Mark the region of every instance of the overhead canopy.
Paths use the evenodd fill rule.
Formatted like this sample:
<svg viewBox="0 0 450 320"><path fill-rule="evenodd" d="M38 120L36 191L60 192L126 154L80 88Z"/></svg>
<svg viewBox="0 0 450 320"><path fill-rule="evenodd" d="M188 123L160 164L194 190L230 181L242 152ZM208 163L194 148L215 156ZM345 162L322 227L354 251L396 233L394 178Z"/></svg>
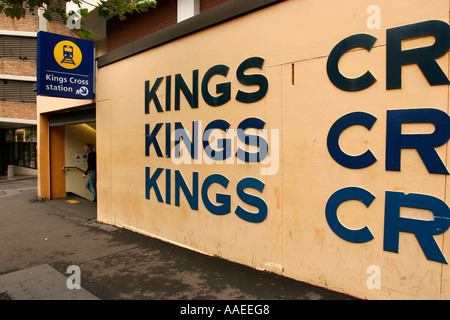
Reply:
<svg viewBox="0 0 450 320"><path fill-rule="evenodd" d="M91 107L93 108L65 112L52 114L49 117L49 124L51 127L78 124L96 122L96 111L95 107Z"/></svg>
<svg viewBox="0 0 450 320"><path fill-rule="evenodd" d="M37 120L22 119L6 118L0 118L0 129L11 129L35 126L37 125Z"/></svg>

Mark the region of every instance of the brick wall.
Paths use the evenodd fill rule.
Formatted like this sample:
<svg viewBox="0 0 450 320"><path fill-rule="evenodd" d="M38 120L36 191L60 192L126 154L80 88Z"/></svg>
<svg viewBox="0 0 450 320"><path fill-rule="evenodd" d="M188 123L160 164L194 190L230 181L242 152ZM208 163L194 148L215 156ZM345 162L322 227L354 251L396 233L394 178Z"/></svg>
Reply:
<svg viewBox="0 0 450 320"><path fill-rule="evenodd" d="M72 37L76 38L80 38L76 32L75 30L72 30L68 28L65 24L58 22L54 21L47 23L47 32L54 33L58 34Z"/></svg>
<svg viewBox="0 0 450 320"><path fill-rule="evenodd" d="M107 52L111 51L155 32L177 23L177 0L165 0L163 1L158 1L157 8L144 13L129 15L126 20L121 21L117 16L107 20L107 41L106 48ZM231 0L200 0L200 11L203 12Z"/></svg>
<svg viewBox="0 0 450 320"><path fill-rule="evenodd" d="M5 14L0 14L0 30L16 31L37 32L39 31L39 20L37 15L27 15L19 20L10 18L5 16ZM47 31L53 33L79 38L75 31L67 28L67 26L59 22L53 21L47 23Z"/></svg>
<svg viewBox="0 0 450 320"><path fill-rule="evenodd" d="M12 75L31 76L36 76L36 60L28 60L14 59L10 59L0 58L0 74Z"/></svg>
<svg viewBox="0 0 450 320"><path fill-rule="evenodd" d="M21 18L20 20L14 19L14 20L10 18L5 16L5 14L0 14L0 30L21 31L33 32L37 32L39 28L38 17L37 15L26 15L25 18Z"/></svg>
<svg viewBox="0 0 450 320"><path fill-rule="evenodd" d="M213 8L217 6L227 2L231 0L200 0L200 12L203 12Z"/></svg>
<svg viewBox="0 0 450 320"><path fill-rule="evenodd" d="M37 120L37 113L36 104L34 103L13 102L9 101L0 101L0 118L28 119L33 120Z"/></svg>
<svg viewBox="0 0 450 320"><path fill-rule="evenodd" d="M107 51L110 51L148 35L171 25L177 23L177 0L166 0L162 1L158 1L157 8L144 13L129 15L126 20L121 21L117 16L107 20Z"/></svg>
<svg viewBox="0 0 450 320"><path fill-rule="evenodd" d="M7 101L0 101L0 118L28 119L33 120L37 119L36 103L27 103ZM30 76L36 76L36 60L31 60L9 59L2 58L0 61L0 74ZM3 14L0 14L0 30L16 31L37 32L39 28L38 17L37 15L26 15L25 18L18 20L7 17Z"/></svg>

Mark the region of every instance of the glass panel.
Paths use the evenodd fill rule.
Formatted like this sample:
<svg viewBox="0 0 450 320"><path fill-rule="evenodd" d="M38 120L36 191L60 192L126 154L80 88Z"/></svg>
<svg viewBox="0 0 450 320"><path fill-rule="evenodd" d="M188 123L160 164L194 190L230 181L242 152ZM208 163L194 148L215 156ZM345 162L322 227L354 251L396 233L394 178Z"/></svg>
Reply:
<svg viewBox="0 0 450 320"><path fill-rule="evenodd" d="M37 144L35 143L31 143L30 146L30 167L32 168L36 168L36 152Z"/></svg>
<svg viewBox="0 0 450 320"><path fill-rule="evenodd" d="M9 165L14 164L14 143L9 143L8 146L8 152L9 156L8 163Z"/></svg>
<svg viewBox="0 0 450 320"><path fill-rule="evenodd" d="M24 144L22 143L18 143L18 165L20 166L24 166Z"/></svg>
<svg viewBox="0 0 450 320"><path fill-rule="evenodd" d="M18 165L19 161L19 157L18 144L16 143L13 144L14 150L14 158L12 163L15 165Z"/></svg>
<svg viewBox="0 0 450 320"><path fill-rule="evenodd" d="M30 148L31 144L29 143L23 143L24 153L24 166L26 167L30 167Z"/></svg>

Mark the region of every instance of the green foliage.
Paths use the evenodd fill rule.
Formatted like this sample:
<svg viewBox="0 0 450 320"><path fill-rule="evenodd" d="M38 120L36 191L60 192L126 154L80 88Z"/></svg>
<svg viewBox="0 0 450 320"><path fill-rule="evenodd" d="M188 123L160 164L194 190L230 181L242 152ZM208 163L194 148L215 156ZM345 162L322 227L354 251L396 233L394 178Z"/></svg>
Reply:
<svg viewBox="0 0 450 320"><path fill-rule="evenodd" d="M157 1L151 0L138 0L140 1L132 0L128 1L112 0L107 1L105 0L100 0L98 7L96 9L101 17L107 18L117 14L120 20L126 19L126 15L129 14L145 12L152 8L156 8Z"/></svg>
<svg viewBox="0 0 450 320"><path fill-rule="evenodd" d="M79 8L78 12L71 11L68 13L65 12L65 4L71 0L56 0L51 3L50 0L28 0L24 1L16 0L0 0L0 13L4 13L7 17L18 20L25 17L26 11L33 11L37 8L43 8L43 17L51 22L53 19L51 13L56 13L63 21L67 25L67 20L81 17L81 25L84 25L83 20L89 18L91 14L88 9L82 8L83 3L91 4L83 0L72 0ZM157 1L153 0L101 0L97 4L94 10L97 11L100 17L107 18L117 15L120 20L125 20L128 15L135 13L141 13L156 8ZM81 37L87 39L91 38L95 35L93 32L81 27L77 32Z"/></svg>

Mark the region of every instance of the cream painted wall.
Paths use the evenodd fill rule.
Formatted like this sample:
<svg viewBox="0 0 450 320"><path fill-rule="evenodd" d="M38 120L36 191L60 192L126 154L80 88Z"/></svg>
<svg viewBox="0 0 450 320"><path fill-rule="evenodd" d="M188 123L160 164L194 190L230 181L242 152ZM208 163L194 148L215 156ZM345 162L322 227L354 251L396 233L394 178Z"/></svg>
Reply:
<svg viewBox="0 0 450 320"><path fill-rule="evenodd" d="M277 272L289 277L366 299L450 299L449 265L427 260L413 233L399 233L399 253L383 251L385 191L426 194L447 201L449 183L445 175L429 174L414 150L402 150L402 172L385 171L386 125L386 111L396 109L433 108L449 113L449 91L447 85L431 87L416 66L403 66L403 89L386 91L386 29L427 20L440 20L448 22L449 2L445 0L420 1L416 0L376 1L381 10L381 29L369 29L367 9L374 1L287 0L281 3L112 64L99 69L97 93L98 185L98 220L113 224L257 268ZM234 156L234 164L176 164L170 159L157 157L152 146L149 157L145 157L145 124L150 124L152 130L157 123L181 121L187 129L196 120L202 121L203 128L215 119L226 119L234 130L247 117L256 117L264 120L271 134L279 133L279 144L271 143L270 156L280 155L278 171L272 175L262 175L260 169L269 165L237 164ZM148 115L144 111L146 79L152 86L157 78L181 73L191 89L192 70L198 69L200 82L207 70L218 63L231 67L227 79L216 75L210 85L230 80L232 87L232 100L221 107L208 107L199 94L199 109L192 110L184 99L180 110L158 113L152 104ZM328 56L335 45L345 38L356 33L369 33L378 39L370 53L364 50L353 50L345 55L340 62L341 71L352 78L371 70L378 81L368 89L352 93L337 89L329 80L326 70ZM344 115L355 111L364 111L376 117L378 121L370 131L358 126L351 127L342 134L340 142L341 148L350 154L360 154L369 148L379 161L366 169L352 170L341 166L332 159L327 150L327 135L334 122ZM370 242L357 244L343 240L332 231L325 218L325 206L333 193L347 186L363 187L377 197L368 209L358 201L345 202L339 209L339 220L347 227L357 229L368 226L375 238ZM269 81L269 90L263 100L249 105L234 100L237 90L251 91L236 80L236 70L242 61L255 55L265 60L262 72ZM269 205L267 219L261 223L248 223L233 213L238 204L253 210L241 201L236 192L236 184L245 177L255 177L266 184L262 194L253 191ZM205 178L218 172L230 180L227 190L215 184L210 190L209 197L214 202L216 193L231 195L231 213L221 216L211 214L201 201L201 187ZM172 177L171 205L157 202L153 189L149 201L145 196L145 167L151 167L151 174L158 168L171 169ZM183 196L179 207L174 204L173 178L175 170L180 170L188 186L192 188L193 171L199 173L199 210L191 210ZM445 257L450 258L448 238L447 233L434 236ZM381 288L370 288L371 266L378 266ZM429 215L402 207L402 216L430 219ZM448 143L436 150L448 164ZM157 181L165 200L165 169ZM448 53L437 61L448 74ZM429 45L428 38L405 44L414 47ZM164 80L157 93L164 107L165 85ZM164 153L164 125L157 137ZM407 126L413 132L422 132L423 126Z"/></svg>
<svg viewBox="0 0 450 320"><path fill-rule="evenodd" d="M38 114L43 113L52 112L67 109L78 107L91 105L95 101L88 99L75 99L55 97L45 96L37 96L37 110Z"/></svg>
<svg viewBox="0 0 450 320"><path fill-rule="evenodd" d="M96 136L95 123L93 124L87 124L67 125L65 128L65 154L66 156L65 165L69 167L78 167L83 170L87 170L87 164L77 164L76 162L75 155L85 153L83 148L84 144L90 142L95 144L96 140ZM71 170L66 172L66 192L71 192L84 198L92 200L92 195L90 191L85 188L86 179L82 178L82 172L75 169L69 169ZM94 151L96 150L94 146Z"/></svg>

